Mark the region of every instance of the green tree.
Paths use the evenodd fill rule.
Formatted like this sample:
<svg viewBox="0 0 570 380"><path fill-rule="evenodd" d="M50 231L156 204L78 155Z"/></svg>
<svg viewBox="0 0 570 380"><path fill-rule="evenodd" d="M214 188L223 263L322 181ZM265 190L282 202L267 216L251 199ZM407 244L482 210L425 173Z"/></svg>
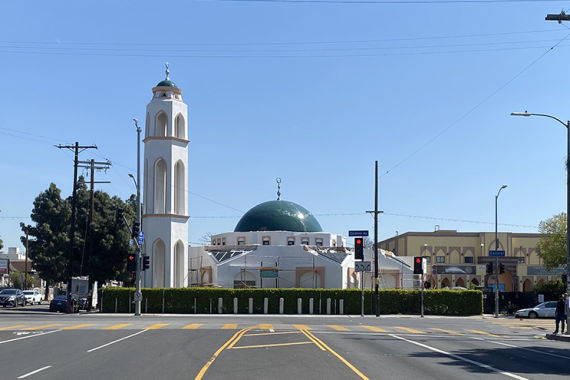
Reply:
<svg viewBox="0 0 570 380"><path fill-rule="evenodd" d="M537 244L538 255L542 258L545 266L547 270L553 269L566 264L566 241L567 219L566 213L561 213L539 223L539 233L546 235L541 238Z"/></svg>
<svg viewBox="0 0 570 380"><path fill-rule="evenodd" d="M129 275L125 273L126 257L129 250L129 233L125 222L115 223L116 207L124 208L126 220L133 222L135 214L133 196L126 202L101 191L95 191L94 196L93 220L89 229L89 215L91 207L91 194L80 177L77 192L77 203L75 239L72 255L73 275L90 275L90 280L101 283L113 279L126 281ZM51 285L61 281L67 281L67 265L69 258L69 239L71 216L71 197L64 200L55 184L51 184L49 189L39 195L34 202L31 218L35 225L21 225L22 231L28 230L30 238L29 243L29 255L38 274Z"/></svg>
<svg viewBox="0 0 570 380"><path fill-rule="evenodd" d="M4 240L0 239L0 250L4 249L3 248L3 241Z"/></svg>

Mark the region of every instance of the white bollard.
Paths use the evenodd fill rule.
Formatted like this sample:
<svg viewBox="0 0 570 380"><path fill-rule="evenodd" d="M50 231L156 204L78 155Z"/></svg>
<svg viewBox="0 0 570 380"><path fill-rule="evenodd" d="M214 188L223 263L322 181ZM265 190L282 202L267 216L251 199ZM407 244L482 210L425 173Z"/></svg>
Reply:
<svg viewBox="0 0 570 380"><path fill-rule="evenodd" d="M238 298L236 297L234 297L233 302L233 310L234 314L237 314L238 312Z"/></svg>
<svg viewBox="0 0 570 380"><path fill-rule="evenodd" d="M302 299L300 298L298 298L298 314L302 314Z"/></svg>
<svg viewBox="0 0 570 380"><path fill-rule="evenodd" d="M326 303L326 314L330 315L331 313L331 299L329 298L327 298Z"/></svg>
<svg viewBox="0 0 570 380"><path fill-rule="evenodd" d="M314 310L314 300L315 299L311 298L309 300L309 314L313 314Z"/></svg>
<svg viewBox="0 0 570 380"><path fill-rule="evenodd" d="M339 313L340 315L344 315L344 301L345 300L341 299L339 301Z"/></svg>
<svg viewBox="0 0 570 380"><path fill-rule="evenodd" d="M264 314L268 314L268 299L266 296L264 299Z"/></svg>
<svg viewBox="0 0 570 380"><path fill-rule="evenodd" d="M253 298L249 298L249 314L252 314L253 312Z"/></svg>
<svg viewBox="0 0 570 380"><path fill-rule="evenodd" d="M223 300L222 298L218 298L218 312L220 315L223 311Z"/></svg>
<svg viewBox="0 0 570 380"><path fill-rule="evenodd" d="M279 301L279 312L280 314L284 314L284 298L280 298Z"/></svg>

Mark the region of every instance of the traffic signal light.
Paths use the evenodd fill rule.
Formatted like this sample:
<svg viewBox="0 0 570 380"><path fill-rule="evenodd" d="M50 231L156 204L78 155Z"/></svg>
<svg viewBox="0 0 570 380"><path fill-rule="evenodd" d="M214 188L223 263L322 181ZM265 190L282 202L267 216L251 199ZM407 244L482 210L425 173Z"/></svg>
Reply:
<svg viewBox="0 0 570 380"><path fill-rule="evenodd" d="M133 224L131 233L131 237L134 239L137 239L139 234L140 227L140 223L138 221L134 221Z"/></svg>
<svg viewBox="0 0 570 380"><path fill-rule="evenodd" d="M567 283L568 279L567 274L562 274L562 281L565 286L567 286Z"/></svg>
<svg viewBox="0 0 570 380"><path fill-rule="evenodd" d="M499 273L502 274L505 272L505 268L503 263L499 263Z"/></svg>
<svg viewBox="0 0 570 380"><path fill-rule="evenodd" d="M358 260L364 260L363 251L363 238L359 237L358 237L354 239L355 255L355 259Z"/></svg>
<svg viewBox="0 0 570 380"><path fill-rule="evenodd" d="M149 256L143 256L143 262L142 269L143 271L148 269L150 268L149 261Z"/></svg>
<svg viewBox="0 0 570 380"><path fill-rule="evenodd" d="M493 264L494 263L490 262L486 264L486 273L488 274L492 274L493 272Z"/></svg>
<svg viewBox="0 0 570 380"><path fill-rule="evenodd" d="M131 272L135 272L136 270L137 254L128 254L127 257L127 271Z"/></svg>
<svg viewBox="0 0 570 380"><path fill-rule="evenodd" d="M414 274L423 274L423 268L422 261L423 261L422 257L414 257Z"/></svg>
<svg viewBox="0 0 570 380"><path fill-rule="evenodd" d="M116 208L115 222L115 226L116 226L120 225L123 221L123 217L124 209L120 208Z"/></svg>

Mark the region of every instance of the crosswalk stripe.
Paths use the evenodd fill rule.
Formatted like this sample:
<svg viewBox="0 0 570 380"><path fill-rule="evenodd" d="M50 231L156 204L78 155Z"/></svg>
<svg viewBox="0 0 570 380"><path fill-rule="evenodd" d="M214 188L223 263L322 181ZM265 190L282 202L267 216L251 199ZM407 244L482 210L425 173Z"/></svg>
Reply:
<svg viewBox="0 0 570 380"><path fill-rule="evenodd" d="M237 329L238 324L224 324L221 329Z"/></svg>
<svg viewBox="0 0 570 380"><path fill-rule="evenodd" d="M29 331L34 330L38 330L44 328L60 326L62 324L47 324L43 325L37 326L25 328L23 330Z"/></svg>
<svg viewBox="0 0 570 380"><path fill-rule="evenodd" d="M422 331L406 327L396 326L394 327L396 328L410 333L419 334L424 334L424 332Z"/></svg>
<svg viewBox="0 0 570 380"><path fill-rule="evenodd" d="M25 326L27 325L14 325L10 326L7 326L0 328L0 331L6 330L17 329Z"/></svg>
<svg viewBox="0 0 570 380"><path fill-rule="evenodd" d="M202 326L204 325L202 324L195 323L193 324L189 324L183 327L182 329L197 329Z"/></svg>
<svg viewBox="0 0 570 380"><path fill-rule="evenodd" d="M75 325L62 328L62 330L72 330L81 328L86 327L93 326L93 324L78 324L80 325Z"/></svg>
<svg viewBox="0 0 570 380"><path fill-rule="evenodd" d="M369 326L363 325L362 327L367 329L373 332L387 333L386 332L388 331L381 328L373 326Z"/></svg>
<svg viewBox="0 0 570 380"><path fill-rule="evenodd" d="M293 327L299 330L311 330L311 328L309 326L301 324L293 324Z"/></svg>
<svg viewBox="0 0 570 380"><path fill-rule="evenodd" d="M337 331L351 331L351 330L345 327L338 325L329 325L327 326Z"/></svg>
<svg viewBox="0 0 570 380"><path fill-rule="evenodd" d="M464 334L449 330L447 330L439 328L429 328L432 330L441 332L446 333L452 335L464 335Z"/></svg>
<svg viewBox="0 0 570 380"><path fill-rule="evenodd" d="M125 327L132 325L128 323L123 323L125 324L118 324L111 326L103 328L105 330L116 330L121 329Z"/></svg>
<svg viewBox="0 0 570 380"><path fill-rule="evenodd" d="M274 330L274 328L273 324L260 324L256 327L260 329Z"/></svg>
<svg viewBox="0 0 570 380"><path fill-rule="evenodd" d="M169 325L167 324L154 324L144 328L146 330L150 330L159 329L163 327Z"/></svg>
<svg viewBox="0 0 570 380"><path fill-rule="evenodd" d="M471 332L477 334L489 336L495 337L499 337L502 338L503 336L490 333L484 331L476 330L467 330L465 331Z"/></svg>

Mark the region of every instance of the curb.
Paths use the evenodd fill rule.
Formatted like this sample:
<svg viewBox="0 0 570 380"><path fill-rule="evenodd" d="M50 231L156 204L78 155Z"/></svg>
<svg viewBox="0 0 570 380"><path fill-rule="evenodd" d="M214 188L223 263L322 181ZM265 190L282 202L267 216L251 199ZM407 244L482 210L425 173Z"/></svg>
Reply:
<svg viewBox="0 0 570 380"><path fill-rule="evenodd" d="M551 340L555 340L567 342L570 342L570 335L546 334L546 339Z"/></svg>

